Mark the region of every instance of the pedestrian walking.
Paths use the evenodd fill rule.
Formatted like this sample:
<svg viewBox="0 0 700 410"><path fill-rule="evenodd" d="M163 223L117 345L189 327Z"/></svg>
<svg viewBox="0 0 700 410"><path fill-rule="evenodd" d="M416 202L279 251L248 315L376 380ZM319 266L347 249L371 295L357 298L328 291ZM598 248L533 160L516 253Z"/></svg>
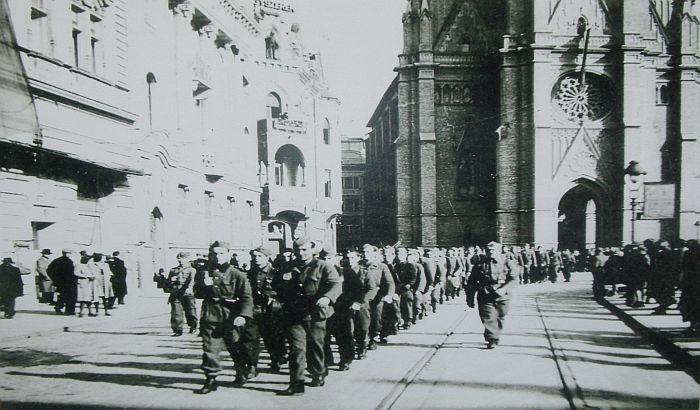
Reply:
<svg viewBox="0 0 700 410"><path fill-rule="evenodd" d="M198 394L207 394L218 389L216 378L222 370L220 353L224 345L234 361L237 372L243 369L248 363L240 363L239 349L241 340L241 330L248 320L252 319L253 305L252 295L248 279L244 273L230 265L231 254L229 243L217 241L212 244L209 258L208 269L199 273L195 279L194 293L196 297L203 299L200 323L200 332L203 347L202 366L206 379L202 387L194 392Z"/></svg>
<svg viewBox="0 0 700 410"><path fill-rule="evenodd" d="M516 269L512 261L502 254L502 244L495 242L490 242L487 247L485 256L477 257L472 273L469 278L466 290L467 303L470 308L475 308L475 295L479 306L478 311L484 327L484 337L487 344L486 349L493 349L498 345L504 321L509 309L512 288L517 284Z"/></svg>
<svg viewBox="0 0 700 410"><path fill-rule="evenodd" d="M43 249L40 256L35 263L35 278L37 286L37 295L39 303L54 304L54 292L55 290L53 282L48 274L48 267L51 261L49 257L52 253L50 249Z"/></svg>
<svg viewBox="0 0 700 410"><path fill-rule="evenodd" d="M23 281L21 276L30 272L22 273L21 269L14 264L14 263L11 257L5 257L0 265L0 303L3 307L5 319L11 319L16 315L15 306L15 301L17 297L23 296Z"/></svg>

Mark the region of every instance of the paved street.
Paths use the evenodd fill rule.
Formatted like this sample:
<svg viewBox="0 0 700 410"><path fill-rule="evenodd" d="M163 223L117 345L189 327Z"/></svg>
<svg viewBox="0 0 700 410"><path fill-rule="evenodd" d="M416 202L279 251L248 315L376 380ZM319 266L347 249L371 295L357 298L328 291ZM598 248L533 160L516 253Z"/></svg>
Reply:
<svg viewBox="0 0 700 410"><path fill-rule="evenodd" d="M309 388L302 397L280 397L274 394L287 386L288 374L262 374L242 388L234 388L230 360L219 390L205 397L192 394L205 378L199 368L201 353L199 339L194 335L172 338L168 322L168 307L162 298L135 298L108 318L77 318L53 316L47 307L21 309L14 320L0 321L0 409L57 408L80 408L305 409L562 409L603 408L626 409L697 409L700 390L693 378L673 366L606 309L589 298L590 275L579 272L570 283L519 286L499 348L492 350L483 349L482 329L476 310L469 310L461 299L441 306L438 313L392 339L362 361L355 361L349 373L332 369L325 388ZM269 362L264 356L263 372Z"/></svg>

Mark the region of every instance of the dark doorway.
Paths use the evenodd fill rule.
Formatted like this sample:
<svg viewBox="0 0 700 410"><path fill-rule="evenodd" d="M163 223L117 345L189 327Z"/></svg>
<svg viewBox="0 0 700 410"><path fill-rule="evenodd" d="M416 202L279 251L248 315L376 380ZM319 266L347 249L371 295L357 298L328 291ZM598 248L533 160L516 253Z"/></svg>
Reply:
<svg viewBox="0 0 700 410"><path fill-rule="evenodd" d="M559 202L558 236L559 249L580 250L594 248L596 245L599 232L598 226L600 221L598 209L591 190L581 185L578 185L567 192Z"/></svg>

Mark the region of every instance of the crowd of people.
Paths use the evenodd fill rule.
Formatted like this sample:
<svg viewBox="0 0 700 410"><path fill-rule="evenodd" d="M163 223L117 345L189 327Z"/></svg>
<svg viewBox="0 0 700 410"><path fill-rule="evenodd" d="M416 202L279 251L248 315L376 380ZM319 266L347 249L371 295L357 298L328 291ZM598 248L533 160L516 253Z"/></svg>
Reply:
<svg viewBox="0 0 700 410"><path fill-rule="evenodd" d="M55 313L62 315L84 317L87 310L87 316L98 316L100 301L106 316L110 316L109 310L115 308L115 303L124 304L127 291L127 269L123 260L119 258L119 252L115 250L110 257L98 252L91 254L84 250L75 257L73 250L63 248L61 256L51 260L51 249L43 249L34 266L37 300L41 303L54 306ZM0 271L0 299L5 313L3 318L12 319L15 314L15 299L23 295L24 284L21 275L31 274L32 270L16 266L12 258L4 258ZM76 307L80 308L76 314Z"/></svg>
<svg viewBox="0 0 700 410"><path fill-rule="evenodd" d="M340 371L349 370L354 360L361 360L393 336L435 313L441 304L464 295L468 306L476 307L484 327L485 349L497 348L513 288L519 284L555 282L560 278L570 282L572 271L591 269L596 278L594 290L599 295L599 266L602 262L599 251L583 252L546 250L528 245L507 248L493 241L485 247L411 248L387 246L380 248L369 244L337 254L326 254L321 244L302 237L295 242L296 252L286 248L273 260L271 251L263 247L251 250L251 268L239 266L226 242L217 242L212 245L208 256L179 252L177 265L167 274L162 270L153 279L170 295L172 336L182 336L185 323L192 334L199 328L204 350L202 367L207 379L198 394L207 394L219 388L216 379L221 370L220 353L225 346L233 359L236 375L235 384L240 386L257 375L262 342L270 357L270 371L277 372L289 362L290 376L289 387L280 394L297 395L305 392L305 369L311 376L310 386L323 386L330 366L337 366ZM698 261L694 243L689 243L685 265L687 279L683 283L697 282ZM698 306L697 291L680 298ZM620 260L627 272L638 269L632 260ZM203 298L199 322L194 298ZM340 360L335 362L331 345L334 338ZM602 287L616 287L621 275ZM660 293L649 294L662 305ZM636 288L627 282L628 293Z"/></svg>
<svg viewBox="0 0 700 410"><path fill-rule="evenodd" d="M628 245L622 248L600 248L583 251L544 249L540 246L504 246L494 241L482 248L478 246L444 248L365 245L336 254L328 254L317 241L300 238L295 241L295 249L283 249L275 258L269 248L259 247L250 251L250 267L239 264L228 243L219 241L212 244L207 255L178 252L178 264L166 273L163 268L153 276L157 286L169 294L170 324L175 337L199 331L203 349L202 369L206 377L204 385L195 393L206 394L218 389L217 377L222 370L220 353L225 348L233 359L236 376L234 384L241 386L256 376L260 365L261 341L270 357L270 371L277 372L286 364L290 372L289 387L279 394L298 395L305 392L307 370L311 377L310 386L324 386L330 365L342 371L349 370L355 360L362 360L393 336L435 313L444 302L464 296L469 307L477 309L484 328L485 349L497 348L514 286L534 283L571 281L571 272L589 270L593 276L593 297L597 299L623 291L629 306L640 308L655 301L654 314L663 314L676 302L684 320L691 323L687 331L696 337L700 320L700 247L697 241L670 243L664 240ZM61 257L50 260L50 249L44 249L35 267L39 302L53 304L57 313L77 316L96 316L101 302L106 316L115 303L123 304L126 293L126 269L117 251L107 258L101 254L82 251L74 259L72 250L64 249ZM14 298L22 293L21 270L6 257L0 267L0 295L7 317L14 316ZM339 361L335 362L332 340L337 346ZM198 315L196 299L201 299L201 311Z"/></svg>

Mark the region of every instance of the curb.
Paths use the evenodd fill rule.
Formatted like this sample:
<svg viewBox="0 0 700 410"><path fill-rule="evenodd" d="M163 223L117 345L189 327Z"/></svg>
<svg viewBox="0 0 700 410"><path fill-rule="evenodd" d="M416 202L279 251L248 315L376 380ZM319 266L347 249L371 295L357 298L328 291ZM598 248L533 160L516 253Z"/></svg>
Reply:
<svg viewBox="0 0 700 410"><path fill-rule="evenodd" d="M598 303L610 310L614 314L636 333L653 345L655 349L670 361L695 379L696 382L700 383L700 357L694 356L687 351L676 344L671 340L662 332L646 326L617 306L605 298L601 298Z"/></svg>

